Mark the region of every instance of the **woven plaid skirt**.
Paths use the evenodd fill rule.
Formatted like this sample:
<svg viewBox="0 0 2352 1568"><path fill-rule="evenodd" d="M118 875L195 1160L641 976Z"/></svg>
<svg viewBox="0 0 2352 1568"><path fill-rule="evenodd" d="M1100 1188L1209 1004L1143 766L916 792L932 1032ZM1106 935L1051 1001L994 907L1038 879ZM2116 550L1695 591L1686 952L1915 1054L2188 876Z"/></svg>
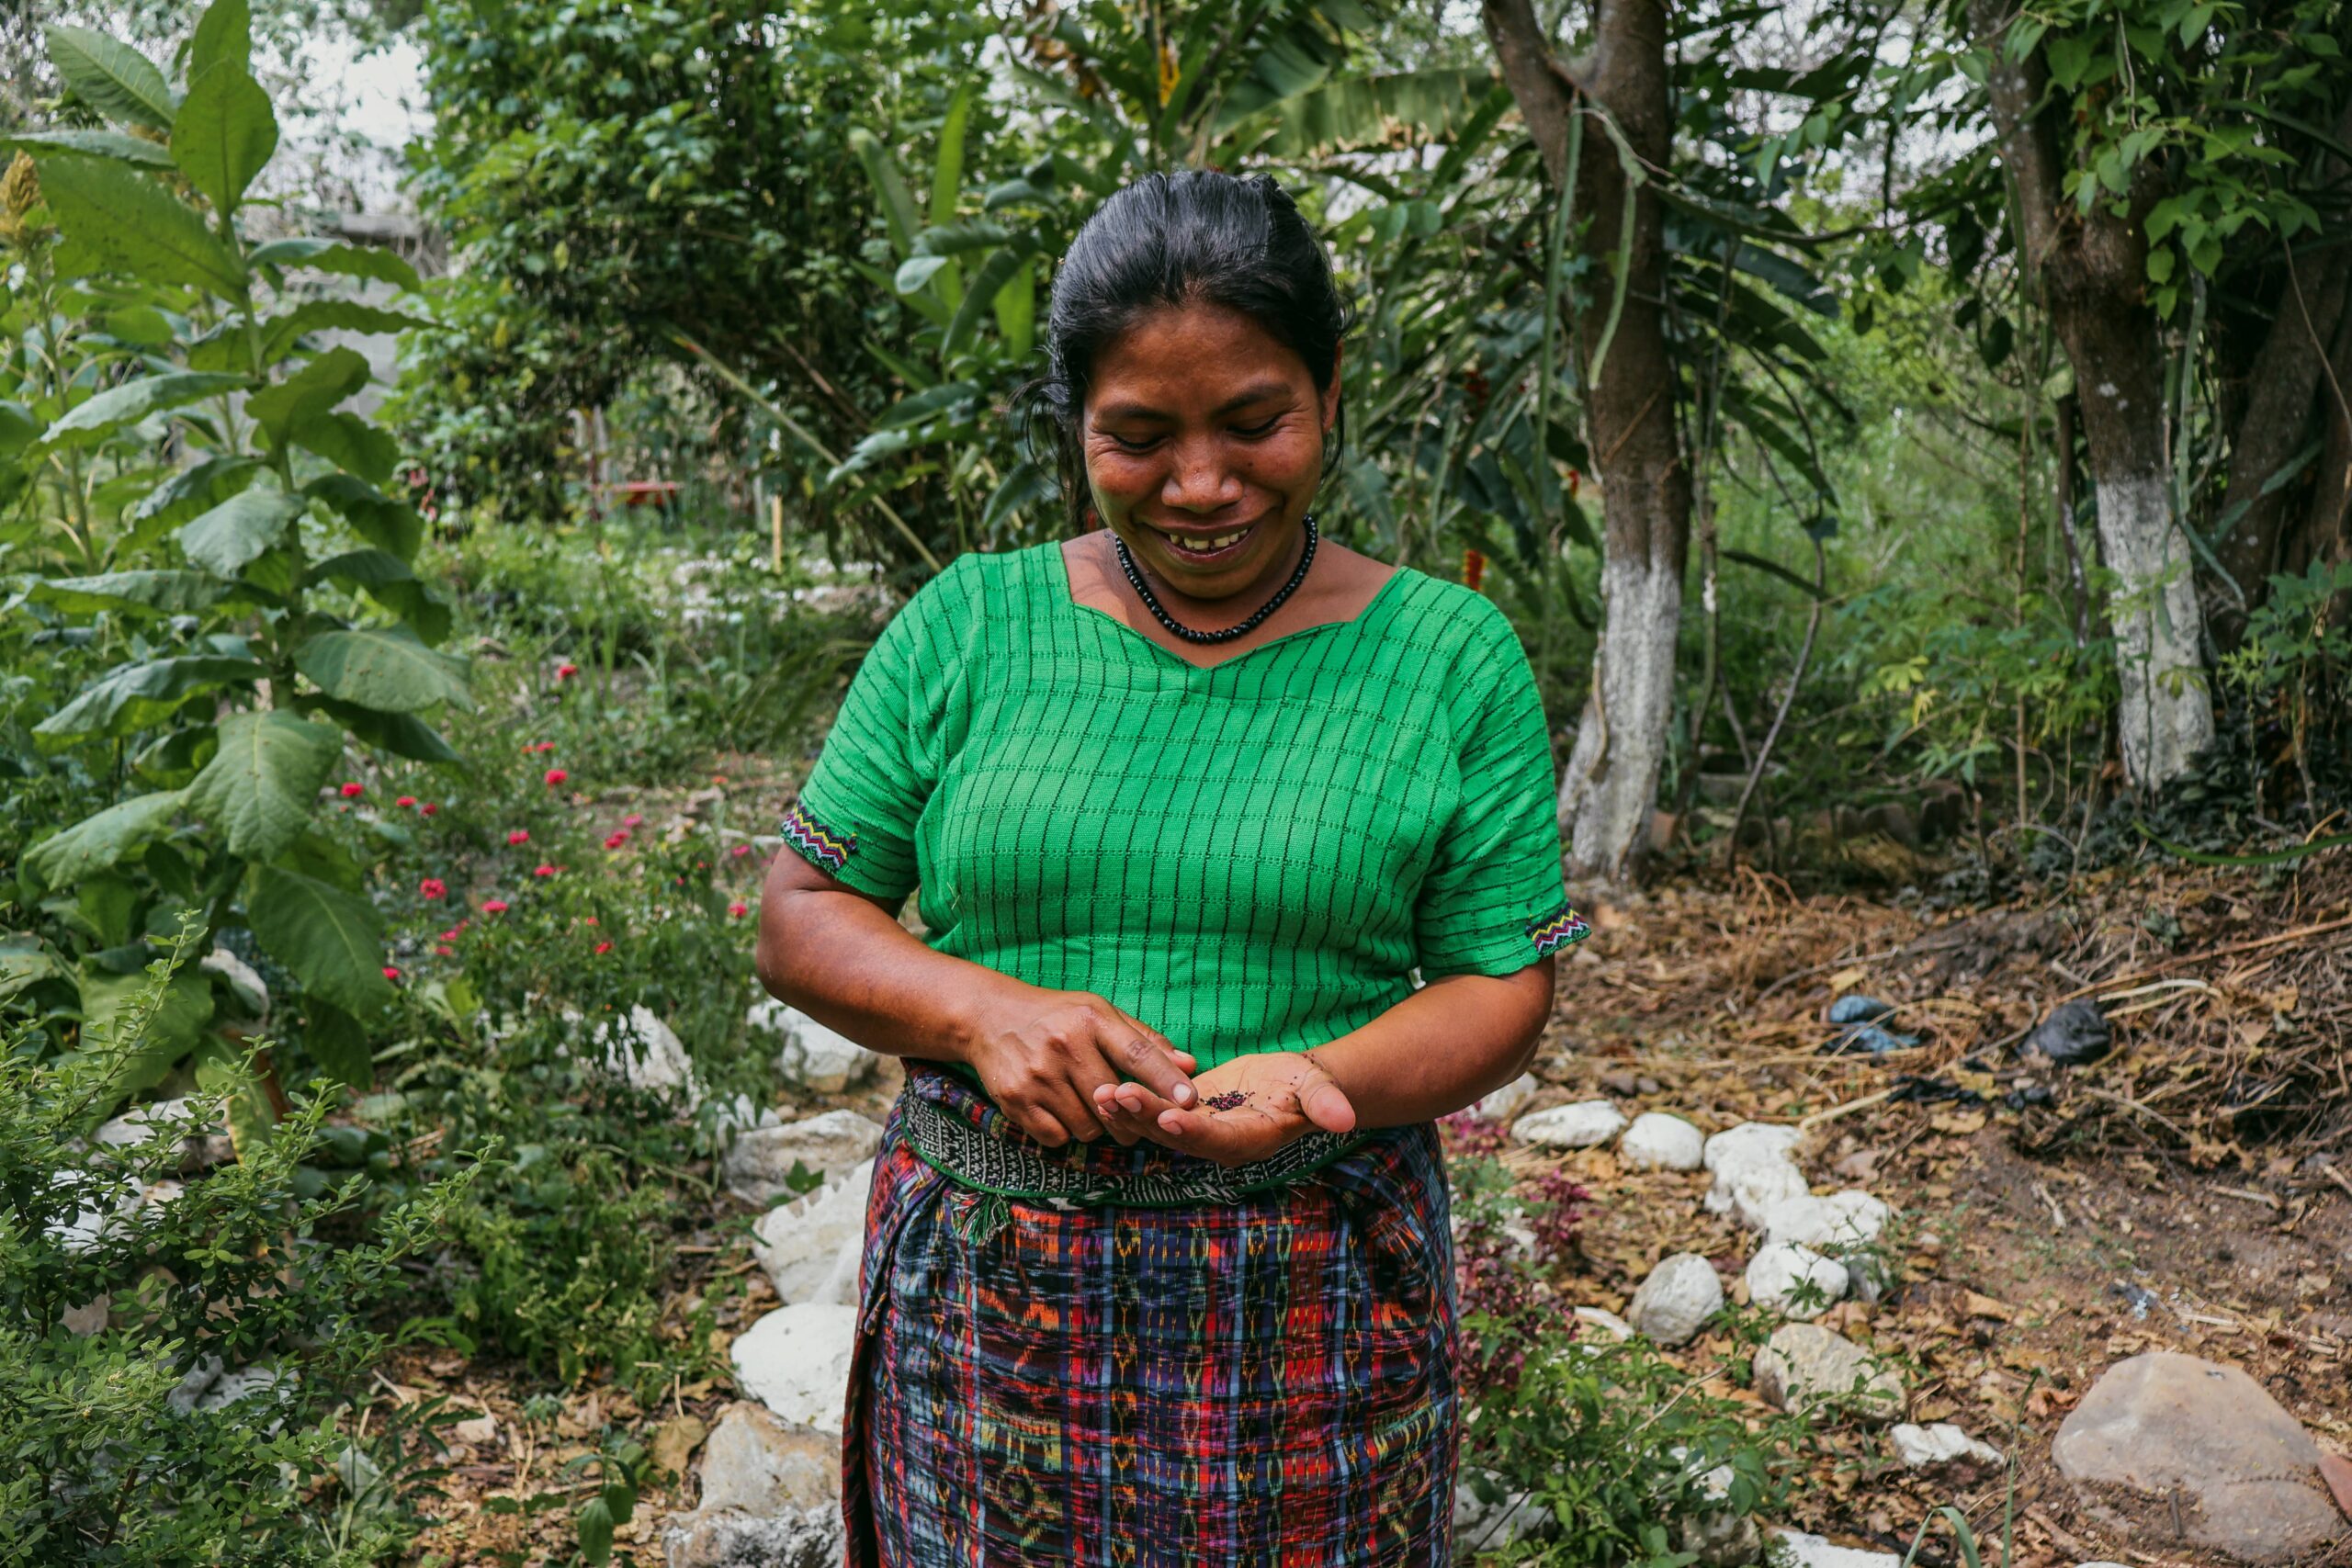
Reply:
<svg viewBox="0 0 2352 1568"><path fill-rule="evenodd" d="M1072 1565L1440 1568L1448 1562L1458 1434L1455 1317L1447 1190L1434 1129L1427 1124L1382 1132L1289 1185L1226 1201L1162 1207L1072 1206L989 1199L932 1168L905 1135L910 1102L919 1100L1001 1137L1023 1138L978 1090L958 1076L910 1061L908 1088L888 1119L874 1178L863 1264L859 1334L844 1430L843 1500L850 1568L989 1568ZM1203 1163L1148 1143L1129 1149L1109 1141L1042 1153L1108 1174L1198 1175Z"/></svg>

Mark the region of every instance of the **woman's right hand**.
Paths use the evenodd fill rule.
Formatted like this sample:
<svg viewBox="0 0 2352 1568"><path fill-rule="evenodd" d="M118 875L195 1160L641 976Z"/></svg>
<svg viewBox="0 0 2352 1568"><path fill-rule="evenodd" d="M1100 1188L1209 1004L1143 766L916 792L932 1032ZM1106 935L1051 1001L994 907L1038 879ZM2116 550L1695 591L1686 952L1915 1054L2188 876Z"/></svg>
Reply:
<svg viewBox="0 0 2352 1568"><path fill-rule="evenodd" d="M1018 984L986 1003L971 1021L958 1055L978 1073L991 1100L1039 1144L1057 1148L1073 1138L1089 1143L1109 1133L1124 1145L1137 1142L1136 1134L1107 1128L1092 1111L1097 1085L1116 1085L1124 1073L1178 1106L1192 1106L1198 1097L1189 1079L1197 1059L1100 996L1083 992L1049 990Z"/></svg>

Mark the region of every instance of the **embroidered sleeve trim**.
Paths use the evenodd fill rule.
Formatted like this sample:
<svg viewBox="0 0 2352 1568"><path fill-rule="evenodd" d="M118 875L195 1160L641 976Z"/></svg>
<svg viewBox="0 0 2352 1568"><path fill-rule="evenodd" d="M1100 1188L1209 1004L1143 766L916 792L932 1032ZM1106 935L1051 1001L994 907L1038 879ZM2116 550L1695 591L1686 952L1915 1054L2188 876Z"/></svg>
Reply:
<svg viewBox="0 0 2352 1568"><path fill-rule="evenodd" d="M856 851L856 835L837 833L808 814L797 801L785 813L780 830L786 841L805 858L831 872L838 872Z"/></svg>
<svg viewBox="0 0 2352 1568"><path fill-rule="evenodd" d="M1564 904L1556 912L1541 919L1528 920L1525 929L1539 955L1547 955L1590 935L1589 924L1568 905Z"/></svg>

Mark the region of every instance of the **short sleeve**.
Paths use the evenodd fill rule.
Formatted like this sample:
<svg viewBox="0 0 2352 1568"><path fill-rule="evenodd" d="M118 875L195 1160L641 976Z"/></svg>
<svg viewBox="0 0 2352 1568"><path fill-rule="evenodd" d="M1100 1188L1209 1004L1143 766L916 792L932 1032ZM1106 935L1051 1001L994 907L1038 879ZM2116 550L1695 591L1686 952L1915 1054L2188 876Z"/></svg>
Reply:
<svg viewBox="0 0 2352 1568"><path fill-rule="evenodd" d="M1563 881L1553 763L1540 695L1522 648L1500 611L1481 600L1478 629L1465 648L1455 710L1463 717L1456 739L1460 795L1415 906L1416 947L1424 976L1461 974L1506 975L1525 967L1589 934L1589 927L1570 906Z"/></svg>
<svg viewBox="0 0 2352 1568"><path fill-rule="evenodd" d="M920 882L915 832L940 771L940 702L962 653L957 624L959 562L921 590L885 627L854 677L814 768L781 824L782 837L805 859L856 892L901 901Z"/></svg>

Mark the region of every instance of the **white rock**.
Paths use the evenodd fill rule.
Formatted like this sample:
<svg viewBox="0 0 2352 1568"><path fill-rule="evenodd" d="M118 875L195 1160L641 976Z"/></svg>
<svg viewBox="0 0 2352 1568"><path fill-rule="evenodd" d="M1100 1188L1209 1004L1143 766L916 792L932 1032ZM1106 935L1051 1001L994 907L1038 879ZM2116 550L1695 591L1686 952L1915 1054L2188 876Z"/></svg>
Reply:
<svg viewBox="0 0 2352 1568"><path fill-rule="evenodd" d="M1996 1449L1971 1437L1952 1423L1939 1423L1925 1426L1905 1423L1893 1427L1889 1435L1897 1460L1908 1468L1929 1468L1962 1460L1988 1466L1998 1466L2004 1458Z"/></svg>
<svg viewBox="0 0 2352 1568"><path fill-rule="evenodd" d="M1704 1257L1684 1252L1661 1260L1636 1292L1627 1310L1626 1318L1635 1330L1664 1346L1679 1346L1690 1340L1724 1303L1724 1292L1714 1268Z"/></svg>
<svg viewBox="0 0 2352 1568"><path fill-rule="evenodd" d="M1825 1200L1806 1193L1777 1199L1764 1210L1762 1229L1767 1241L1805 1247L1819 1247L1828 1240L1836 1217Z"/></svg>
<svg viewBox="0 0 2352 1568"><path fill-rule="evenodd" d="M805 1172L829 1179L844 1174L876 1155L882 1131L880 1125L853 1111L837 1110L796 1122L752 1129L738 1135L721 1160L721 1176L729 1191L749 1203L763 1207L778 1197L797 1195L790 1179L797 1165Z"/></svg>
<svg viewBox="0 0 2352 1568"><path fill-rule="evenodd" d="M773 1516L789 1509L815 1509L838 1500L840 1486L840 1442L819 1436L813 1429L780 1424L764 1406L747 1401L728 1405L705 1443L698 1469L702 1509L731 1509L756 1516Z"/></svg>
<svg viewBox="0 0 2352 1568"><path fill-rule="evenodd" d="M771 1311L731 1343L730 1355L740 1387L787 1424L808 1427L838 1436L842 1430L858 1314L854 1306L805 1303Z"/></svg>
<svg viewBox="0 0 2352 1568"><path fill-rule="evenodd" d="M819 1092L836 1093L871 1075L880 1056L799 1010L770 998L752 1005L746 1021L782 1037L777 1057L777 1070L787 1082Z"/></svg>
<svg viewBox="0 0 2352 1568"><path fill-rule="evenodd" d="M1551 1513L1527 1492L1510 1490L1498 1475L1473 1468L1464 1469L1455 1491L1453 1528L1456 1561L1466 1561L1480 1552L1496 1551L1544 1533L1552 1523Z"/></svg>
<svg viewBox="0 0 2352 1568"><path fill-rule="evenodd" d="M1728 1191L1728 1208L1743 1224L1760 1231L1765 1228L1767 1215L1776 1202L1807 1194L1807 1184L1803 1173L1792 1165L1775 1162L1742 1167L1726 1167L1718 1172L1717 1186ZM1732 1178L1726 1186L1724 1180L1725 1174Z"/></svg>
<svg viewBox="0 0 2352 1568"><path fill-rule="evenodd" d="M1602 1309L1589 1306L1577 1306L1573 1311L1573 1317L1579 1325L1618 1343L1633 1338L1634 1331L1623 1319ZM1594 1336L1588 1334L1579 1337L1589 1340Z"/></svg>
<svg viewBox="0 0 2352 1568"><path fill-rule="evenodd" d="M1746 1122L1707 1138L1702 1155L1703 1168L1713 1173L1727 1162L1749 1161L1761 1156L1771 1160L1792 1162L1802 1134L1797 1127Z"/></svg>
<svg viewBox="0 0 2352 1568"><path fill-rule="evenodd" d="M711 1121L713 1130L722 1143L753 1128L782 1125L785 1118L773 1107L757 1106L748 1093L739 1093L713 1108Z"/></svg>
<svg viewBox="0 0 2352 1568"><path fill-rule="evenodd" d="M1517 1141L1537 1146L1576 1148L1595 1146L1611 1141L1626 1124L1626 1117L1607 1100L1594 1100L1544 1110L1520 1118L1512 1126L1511 1136Z"/></svg>
<svg viewBox="0 0 2352 1568"><path fill-rule="evenodd" d="M164 1396L167 1407L175 1414L185 1416L196 1407L197 1403L222 1374L222 1364L219 1358L209 1355L199 1355L176 1386Z"/></svg>
<svg viewBox="0 0 2352 1568"><path fill-rule="evenodd" d="M187 1099L182 1098L137 1106L102 1123L94 1135L99 1145L133 1151L153 1142L169 1128L191 1124ZM183 1139L180 1160L184 1167L210 1167L234 1160L234 1145L225 1133L199 1133Z"/></svg>
<svg viewBox="0 0 2352 1568"><path fill-rule="evenodd" d="M194 1408L201 1413L217 1411L237 1401L275 1387L282 1382L291 1382L295 1375L266 1365L255 1365L221 1372L196 1400Z"/></svg>
<svg viewBox="0 0 2352 1568"><path fill-rule="evenodd" d="M1766 1561L1770 1568L1900 1568L1904 1559L1894 1554L1837 1547L1825 1538L1791 1529L1777 1529L1770 1532Z"/></svg>
<svg viewBox="0 0 2352 1568"><path fill-rule="evenodd" d="M1760 1308L1800 1320L1810 1320L1845 1295L1849 1282L1843 1264L1804 1247L1783 1243L1767 1243L1748 1263L1745 1275L1751 1303ZM1801 1285L1809 1280L1819 1289L1819 1300L1809 1303L1798 1299Z"/></svg>
<svg viewBox="0 0 2352 1568"><path fill-rule="evenodd" d="M198 969L223 976L233 995L256 1020L266 1020L271 999L266 985L255 970L232 953L215 947L199 960Z"/></svg>
<svg viewBox="0 0 2352 1568"><path fill-rule="evenodd" d="M1906 1395L1895 1369L1872 1351L1813 1322L1783 1323L1756 1354L1751 1366L1756 1393L1773 1408L1792 1412L1802 1410L1883 1425L1902 1413Z"/></svg>
<svg viewBox="0 0 2352 1568"><path fill-rule="evenodd" d="M1823 1201L1833 1215L1832 1230L1826 1239L1830 1246L1842 1248L1866 1247L1877 1240L1894 1213L1890 1206L1866 1191L1849 1190L1829 1194Z"/></svg>
<svg viewBox="0 0 2352 1568"><path fill-rule="evenodd" d="M1529 1072L1491 1091L1474 1103L1470 1110L1480 1118L1508 1122L1541 1087L1539 1080Z"/></svg>
<svg viewBox="0 0 2352 1568"><path fill-rule="evenodd" d="M1634 1168L1660 1168L1685 1172L1701 1168L1705 1138L1697 1127L1683 1118L1664 1112L1649 1111L1635 1118L1624 1133L1618 1148L1621 1158Z"/></svg>
<svg viewBox="0 0 2352 1568"><path fill-rule="evenodd" d="M837 1181L765 1213L755 1226L753 1250L784 1303L854 1304L856 1297L856 1249L861 1247L875 1162L869 1159ZM847 1248L851 1263L844 1282L840 1264Z"/></svg>
<svg viewBox="0 0 2352 1568"><path fill-rule="evenodd" d="M453 1440L470 1446L483 1446L496 1441L498 1427L495 1414L484 1409L479 1415L453 1424L448 1429Z"/></svg>
<svg viewBox="0 0 2352 1568"><path fill-rule="evenodd" d="M1847 1190L1823 1197L1793 1196L1773 1201L1763 1213L1766 1239L1843 1253L1868 1247L1878 1238L1892 1213L1886 1204L1866 1192Z"/></svg>
<svg viewBox="0 0 2352 1568"><path fill-rule="evenodd" d="M605 1073L645 1093L681 1100L688 1110L699 1104L701 1094L682 1041L667 1024L644 1005L633 1005L625 1022L608 1019L597 1022L590 1037L598 1053L598 1065Z"/></svg>

